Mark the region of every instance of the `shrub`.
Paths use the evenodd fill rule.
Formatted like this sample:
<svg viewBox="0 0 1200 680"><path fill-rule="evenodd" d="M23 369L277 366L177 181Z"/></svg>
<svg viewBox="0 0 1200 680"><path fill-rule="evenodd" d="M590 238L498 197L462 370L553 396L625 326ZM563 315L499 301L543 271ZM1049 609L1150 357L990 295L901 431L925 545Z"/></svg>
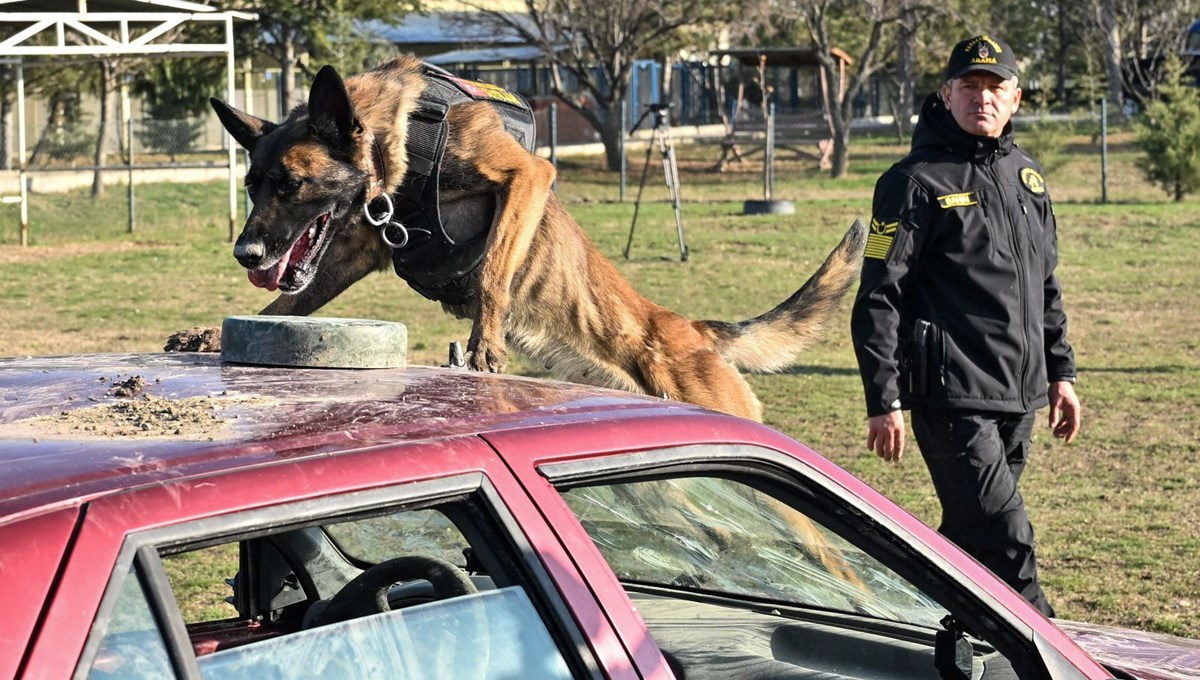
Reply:
<svg viewBox="0 0 1200 680"><path fill-rule="evenodd" d="M1178 58L1171 56L1164 66L1164 78L1153 98L1147 102L1142 116L1134 124L1137 145L1147 155L1137 163L1149 180L1158 184L1177 201L1200 188L1200 90L1188 79L1185 66Z"/></svg>
<svg viewBox="0 0 1200 680"><path fill-rule="evenodd" d="M197 139L202 132L203 120L181 119L175 120L147 119L142 122L142 127L136 133L139 141L143 147L169 155L173 163L179 155L193 150Z"/></svg>

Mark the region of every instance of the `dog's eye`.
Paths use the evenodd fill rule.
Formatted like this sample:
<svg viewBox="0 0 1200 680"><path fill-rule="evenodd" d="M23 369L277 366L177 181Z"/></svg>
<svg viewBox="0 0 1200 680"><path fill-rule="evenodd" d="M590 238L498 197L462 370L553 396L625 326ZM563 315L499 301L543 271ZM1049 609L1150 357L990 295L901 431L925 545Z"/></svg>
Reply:
<svg viewBox="0 0 1200 680"><path fill-rule="evenodd" d="M280 184L279 189L279 194L290 194L296 192L300 187L302 183L302 180L298 178L291 178Z"/></svg>

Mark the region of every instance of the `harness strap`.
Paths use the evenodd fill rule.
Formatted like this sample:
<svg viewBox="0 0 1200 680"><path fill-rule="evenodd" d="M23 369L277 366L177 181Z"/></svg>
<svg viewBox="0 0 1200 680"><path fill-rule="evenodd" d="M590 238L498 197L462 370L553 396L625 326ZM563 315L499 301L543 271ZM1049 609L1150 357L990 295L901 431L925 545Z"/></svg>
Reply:
<svg viewBox="0 0 1200 680"><path fill-rule="evenodd" d="M410 115L406 145L408 164L406 175L393 196L400 205L401 216L426 204L425 188L430 187L436 192L438 173L445 150L448 134L446 120L449 104L437 99L421 96L417 110Z"/></svg>
<svg viewBox="0 0 1200 680"><path fill-rule="evenodd" d="M492 86L460 79L437 67L425 65L426 89L419 98L417 110L410 114L405 149L408 159L408 166L404 177L392 196L395 203L395 220L383 227L383 238L391 247L395 272L421 294L431 299L450 304L465 304L472 296L492 219L491 208L473 220L456 219L452 225L443 224L440 211L439 190L440 168L446 149L449 130L447 115L451 106L469 100L488 100L498 110L508 131L529 150L534 146L534 121L531 109L519 96Z"/></svg>

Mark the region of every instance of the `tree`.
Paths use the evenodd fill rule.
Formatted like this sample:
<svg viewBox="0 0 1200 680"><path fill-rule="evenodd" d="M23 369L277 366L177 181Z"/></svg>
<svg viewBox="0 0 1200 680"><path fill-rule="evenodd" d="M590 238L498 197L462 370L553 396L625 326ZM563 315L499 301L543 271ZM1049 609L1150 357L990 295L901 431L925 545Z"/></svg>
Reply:
<svg viewBox="0 0 1200 680"><path fill-rule="evenodd" d="M713 31L739 14L739 3L708 0L624 0L620 2L597 2L593 0L525 0L525 12L510 12L474 5L497 31L517 36L540 49L551 64L553 93L582 115L597 132L604 146L608 168L617 171L621 162L622 118L621 111L628 95L636 59L670 54L711 26ZM564 73L577 83L578 88L567 86Z"/></svg>
<svg viewBox="0 0 1200 680"><path fill-rule="evenodd" d="M1188 79L1185 66L1178 57L1171 55L1166 59L1163 69L1163 78L1157 89L1156 96L1147 102L1144 115L1135 123L1137 145L1147 155L1138 162L1147 178L1161 186L1177 201L1200 188L1200 89Z"/></svg>
<svg viewBox="0 0 1200 680"><path fill-rule="evenodd" d="M1120 30L1118 23L1117 0L1093 0L1093 5L1097 5L1095 29L1100 38L1100 42L1107 81L1108 99L1118 113L1123 109L1124 93L1122 70L1123 57Z"/></svg>
<svg viewBox="0 0 1200 680"><path fill-rule="evenodd" d="M1130 95L1141 101L1151 98L1157 85L1165 75L1163 68L1167 56L1180 54L1188 28L1195 18L1198 4L1195 0L1092 0L1094 19L1092 33L1099 36L1098 45L1102 53L1107 76L1110 101L1117 103ZM1119 81L1122 92L1117 94L1115 80Z"/></svg>
<svg viewBox="0 0 1200 680"><path fill-rule="evenodd" d="M138 136L144 145L169 154L172 160L180 153L191 149L205 122L196 117L208 110L210 93L218 90L225 78L225 63L215 59L191 59L185 62L177 60L161 60L151 63L148 68L137 76L132 87L133 93L141 96L148 115Z"/></svg>
<svg viewBox="0 0 1200 680"><path fill-rule="evenodd" d="M854 99L873 75L884 67L886 57L894 48L893 27L900 19L902 10L888 0L787 0L779 4L783 12L800 18L810 42L815 46L823 85L823 101L832 136L831 177L842 178L849 170L849 145ZM835 56L834 47L840 47L852 55L852 66Z"/></svg>
<svg viewBox="0 0 1200 680"><path fill-rule="evenodd" d="M283 110L288 111L298 102L295 86L298 71L311 77L316 72L300 61L301 54L307 54L312 62L320 64L331 63L343 73L359 71L373 52L370 36L354 28L372 20L387 24L399 22L407 13L421 10L421 0L257 0L232 0L226 8L258 13L258 21L235 24L239 54L264 56L277 62L281 69L281 94Z"/></svg>

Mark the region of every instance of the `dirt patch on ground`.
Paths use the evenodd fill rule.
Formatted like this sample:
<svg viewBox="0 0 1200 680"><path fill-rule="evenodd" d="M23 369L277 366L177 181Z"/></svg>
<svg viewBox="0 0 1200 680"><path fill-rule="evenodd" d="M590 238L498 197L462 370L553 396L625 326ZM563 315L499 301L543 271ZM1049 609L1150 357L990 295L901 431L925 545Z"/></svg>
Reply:
<svg viewBox="0 0 1200 680"><path fill-rule="evenodd" d="M108 253L166 247L161 243L125 242L83 242L58 245L0 246L0 264L23 264L67 257L85 256Z"/></svg>

